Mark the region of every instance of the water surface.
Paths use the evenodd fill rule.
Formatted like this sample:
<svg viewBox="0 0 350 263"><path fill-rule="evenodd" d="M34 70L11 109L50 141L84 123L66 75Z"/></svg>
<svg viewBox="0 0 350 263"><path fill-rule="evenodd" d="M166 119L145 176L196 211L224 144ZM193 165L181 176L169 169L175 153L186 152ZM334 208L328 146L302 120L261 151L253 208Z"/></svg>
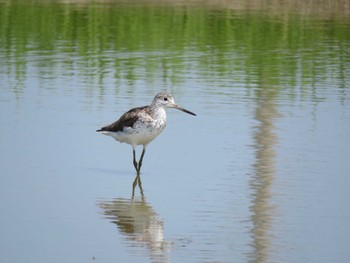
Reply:
<svg viewBox="0 0 350 263"><path fill-rule="evenodd" d="M233 5L226 2L201 5L190 3L91 2L87 3L0 1L0 121L0 186L1 210L0 244L2 258L8 262L271 262L347 262L350 258L350 208L347 203L350 197L349 160L350 109L349 96L350 74L350 28L348 7L343 7L336 1L330 9L322 5L312 8L308 5L264 7L260 2ZM130 108L149 104L156 93L165 90L171 92L177 103L196 113L197 117L169 109L167 128L147 149L140 178L135 178L131 147L96 133L96 129L113 121Z"/></svg>

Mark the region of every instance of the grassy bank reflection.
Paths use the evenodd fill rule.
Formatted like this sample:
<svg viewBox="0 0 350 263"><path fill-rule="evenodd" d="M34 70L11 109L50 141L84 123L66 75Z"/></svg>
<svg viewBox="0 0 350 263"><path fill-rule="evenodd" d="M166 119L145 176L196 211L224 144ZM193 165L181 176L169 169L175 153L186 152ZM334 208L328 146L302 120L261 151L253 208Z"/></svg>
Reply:
<svg viewBox="0 0 350 263"><path fill-rule="evenodd" d="M242 6L248 6L239 1L231 8L213 10L206 5L184 8L166 1L162 4L149 3L140 5L138 1L129 4L117 2L90 2L80 1L76 4L67 5L59 1L25 3L21 1L0 1L0 42L4 62L0 67L0 75L11 76L10 84L17 91L22 90L27 77L34 74L43 79L58 79L66 83L74 81L74 76L82 76L86 85L85 91L89 94L98 88L103 95L103 89L112 84L119 87L128 86L130 92L134 91L140 78L150 86L157 84L176 85L183 83L190 77L210 81L218 79L227 80L227 84L244 81L247 87L255 87L258 71L262 69L270 76L269 83L277 88L301 87L307 89L312 86L317 97L316 85L320 80L325 81L330 73L337 82L337 86L342 89L348 86L349 81L347 52L348 46L341 44L350 39L348 17L338 15L347 10L347 5L343 4L344 8L328 9L337 14L329 17L314 15L306 15L307 10L315 10L309 0L308 6L299 1L295 5L301 5L300 9L305 11L282 13L278 16L272 15L263 8L256 12L247 12ZM212 5L230 6L229 1L212 1ZM251 6L261 6L263 1L251 1ZM342 6L343 1L335 1L330 6ZM270 1L267 6L273 5L277 1ZM44 87L46 83L38 83ZM330 35L333 40L328 42ZM328 1L323 1L324 7Z"/></svg>
<svg viewBox="0 0 350 263"><path fill-rule="evenodd" d="M336 1L326 0L315 1L309 0L304 1L302 0L268 0L270 1L262 0L234 0L236 1L228 0L209 0L205 1L199 0L190 0L186 1L180 0L134 0L130 1L126 0L96 0L92 1L88 0L54 0L50 2L66 4L73 4L83 6L94 4L115 5L149 5L156 6L189 7L205 6L207 8L216 8L234 10L242 10L259 11L264 10L265 12L274 13L280 15L291 12L305 14L316 14L320 16L331 15L337 14L338 15L350 15L350 3L342 0L334 0ZM46 1L40 0L31 1L31 2L42 3ZM1 0L0 2L11 2L11 0Z"/></svg>

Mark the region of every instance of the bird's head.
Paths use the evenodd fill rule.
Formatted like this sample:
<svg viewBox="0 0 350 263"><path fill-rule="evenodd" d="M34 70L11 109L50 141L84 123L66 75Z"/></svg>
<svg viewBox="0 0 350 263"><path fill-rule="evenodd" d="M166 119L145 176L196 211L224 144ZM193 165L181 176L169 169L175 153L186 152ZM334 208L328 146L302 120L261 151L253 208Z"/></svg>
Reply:
<svg viewBox="0 0 350 263"><path fill-rule="evenodd" d="M155 97L152 104L159 106L160 106L166 109L169 108L174 108L182 111L189 114L196 116L196 114L192 112L181 107L175 103L173 98L170 94L163 92L162 93L158 93Z"/></svg>

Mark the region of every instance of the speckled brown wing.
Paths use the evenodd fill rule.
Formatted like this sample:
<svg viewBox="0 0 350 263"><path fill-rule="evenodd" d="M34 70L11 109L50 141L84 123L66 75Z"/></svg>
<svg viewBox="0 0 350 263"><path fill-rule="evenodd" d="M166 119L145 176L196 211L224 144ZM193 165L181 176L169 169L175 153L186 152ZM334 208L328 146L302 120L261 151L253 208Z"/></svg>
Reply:
<svg viewBox="0 0 350 263"><path fill-rule="evenodd" d="M139 112L144 110L149 106L142 106L144 107L140 107L134 108L123 114L118 120L111 124L103 127L101 129L97 130L97 132L106 131L116 132L121 131L126 127L132 127L139 117Z"/></svg>

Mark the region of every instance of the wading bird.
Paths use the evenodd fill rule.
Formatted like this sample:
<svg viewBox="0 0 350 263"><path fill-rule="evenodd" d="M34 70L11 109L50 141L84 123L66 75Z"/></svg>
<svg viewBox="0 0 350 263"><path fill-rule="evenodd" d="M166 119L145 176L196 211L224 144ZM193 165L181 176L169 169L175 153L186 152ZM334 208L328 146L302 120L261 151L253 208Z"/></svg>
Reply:
<svg viewBox="0 0 350 263"><path fill-rule="evenodd" d="M151 105L131 109L122 115L118 120L111 124L103 127L96 131L109 136L122 143L126 143L131 145L133 150L133 164L137 173L140 173L143 158L146 150L146 146L160 134L164 129L166 125L166 110L169 108L174 108L195 116L197 115L175 104L173 97L167 93L163 92L155 96ZM136 161L136 156L135 149L137 145L142 145L143 148L139 162Z"/></svg>

